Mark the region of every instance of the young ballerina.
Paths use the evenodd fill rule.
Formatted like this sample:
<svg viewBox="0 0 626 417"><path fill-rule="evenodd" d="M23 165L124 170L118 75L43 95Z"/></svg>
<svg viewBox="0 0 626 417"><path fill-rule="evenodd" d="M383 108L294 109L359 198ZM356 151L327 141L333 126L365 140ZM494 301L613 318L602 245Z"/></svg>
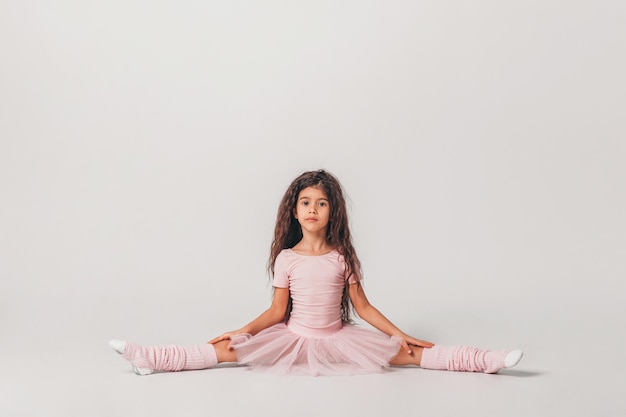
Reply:
<svg viewBox="0 0 626 417"><path fill-rule="evenodd" d="M234 362L247 365L254 369L283 374L340 375L380 372L391 365L414 365L428 369L492 373L517 365L523 354L518 350L484 350L466 346L441 346L409 336L398 328L369 302L362 287L360 262L352 244L342 187L335 177L322 170L304 173L295 179L286 191L279 208L269 262L274 290L272 303L267 310L241 329L224 333L206 344L191 346L144 346L125 341L111 340L109 345L131 364L136 374L145 375L158 371L177 371L209 368L223 362ZM378 330L366 329L353 325L350 316L351 306L357 315Z"/></svg>

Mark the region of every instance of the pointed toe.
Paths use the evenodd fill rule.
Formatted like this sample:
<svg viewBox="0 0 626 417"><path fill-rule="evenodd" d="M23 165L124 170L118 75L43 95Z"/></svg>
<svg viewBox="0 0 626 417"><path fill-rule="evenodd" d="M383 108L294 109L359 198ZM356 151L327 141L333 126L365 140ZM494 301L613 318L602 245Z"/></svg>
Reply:
<svg viewBox="0 0 626 417"><path fill-rule="evenodd" d="M126 346L126 342L125 341L117 340L113 340L109 341L109 346L119 354L123 354L125 351Z"/></svg>
<svg viewBox="0 0 626 417"><path fill-rule="evenodd" d="M521 359L524 353L520 350L513 350L507 354L504 360L505 368L509 368L514 366L518 364Z"/></svg>

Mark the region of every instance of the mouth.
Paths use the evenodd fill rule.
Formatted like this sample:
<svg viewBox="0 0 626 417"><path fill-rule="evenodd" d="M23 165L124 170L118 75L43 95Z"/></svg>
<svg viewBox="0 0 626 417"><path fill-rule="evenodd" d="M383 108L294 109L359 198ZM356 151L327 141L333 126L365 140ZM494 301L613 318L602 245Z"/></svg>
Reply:
<svg viewBox="0 0 626 417"><path fill-rule="evenodd" d="M318 220L315 218L306 218L305 221L310 222L315 222Z"/></svg>

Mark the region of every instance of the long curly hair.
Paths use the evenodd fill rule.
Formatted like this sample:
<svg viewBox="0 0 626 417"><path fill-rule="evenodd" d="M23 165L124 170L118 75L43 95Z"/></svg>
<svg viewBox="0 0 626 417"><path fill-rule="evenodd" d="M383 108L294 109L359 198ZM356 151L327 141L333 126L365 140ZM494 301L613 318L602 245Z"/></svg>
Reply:
<svg viewBox="0 0 626 417"><path fill-rule="evenodd" d="M301 240L303 236L300 224L294 216L294 212L299 194L304 188L313 187L323 190L328 199L330 210L330 217L326 233L327 243L341 254L345 261L345 284L342 297L341 310L342 322L347 323L352 323L351 314L352 307L348 293L348 278L353 275L360 279L362 274L360 262L353 247L349 225L346 204L342 186L334 176L323 170L305 172L296 178L288 188L283 197L278 210L273 241L271 247L268 268L271 277L273 277L276 258L283 249L292 248ZM288 308L285 317L285 321L289 319L292 308L292 301L290 297Z"/></svg>

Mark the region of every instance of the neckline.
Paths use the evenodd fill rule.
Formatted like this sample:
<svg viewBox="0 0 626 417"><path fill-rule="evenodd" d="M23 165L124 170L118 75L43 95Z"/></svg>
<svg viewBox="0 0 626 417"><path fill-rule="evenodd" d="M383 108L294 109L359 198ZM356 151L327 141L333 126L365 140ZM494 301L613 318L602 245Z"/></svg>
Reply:
<svg viewBox="0 0 626 417"><path fill-rule="evenodd" d="M332 250L326 253L318 255L306 255L295 252L292 248L287 248L287 249L289 252L298 256L312 258L328 256L329 255L337 252L337 250L336 249L332 249Z"/></svg>

